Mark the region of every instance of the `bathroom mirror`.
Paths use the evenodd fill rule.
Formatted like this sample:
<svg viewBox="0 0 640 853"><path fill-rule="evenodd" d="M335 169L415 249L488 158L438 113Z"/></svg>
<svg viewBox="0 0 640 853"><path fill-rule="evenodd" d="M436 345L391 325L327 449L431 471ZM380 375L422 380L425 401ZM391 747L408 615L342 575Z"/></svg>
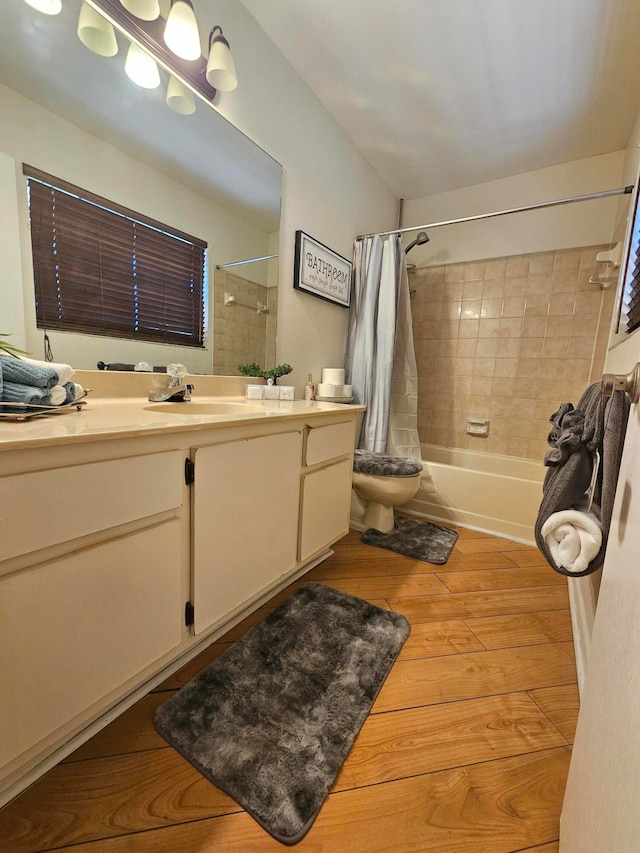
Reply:
<svg viewBox="0 0 640 853"><path fill-rule="evenodd" d="M82 0L65 0L60 15L44 15L20 0L3 5L3 23L0 33L0 156L14 160L17 185L27 348L38 358L42 355L43 331L36 328L26 188L22 174L22 162L205 241L208 245L207 339L205 348L174 347L98 336L49 331L55 360L70 362L77 368L94 369L98 361L161 364L181 360L193 373L236 373L237 363L257 361L268 366L274 362L277 300L277 259L219 269L219 265L277 253L280 206L281 166L206 103L196 97L196 111L190 115L177 114L165 102L169 75L161 68L161 86L151 90L136 86L123 72L129 42L117 32L118 54L110 59L95 54L81 43L76 33ZM222 97L242 98L242 87Z"/></svg>

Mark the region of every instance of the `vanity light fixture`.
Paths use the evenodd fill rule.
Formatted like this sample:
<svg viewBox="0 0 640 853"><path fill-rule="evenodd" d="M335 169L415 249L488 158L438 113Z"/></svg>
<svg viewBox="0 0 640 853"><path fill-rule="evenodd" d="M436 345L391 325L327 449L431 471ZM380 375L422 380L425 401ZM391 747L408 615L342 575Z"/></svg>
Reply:
<svg viewBox="0 0 640 853"><path fill-rule="evenodd" d="M211 86L218 90L226 92L235 90L237 86L237 79L234 62L230 50L229 43L223 34L222 28L217 25L212 28L209 37L209 52L206 73L206 79Z"/></svg>
<svg viewBox="0 0 640 853"><path fill-rule="evenodd" d="M62 9L62 4L61 0L25 0L28 5L41 12L48 15L56 15L60 13Z"/></svg>
<svg viewBox="0 0 640 853"><path fill-rule="evenodd" d="M166 96L166 104L177 113L184 115L189 115L194 113L196 109L195 99L192 92L179 80L175 76L170 76Z"/></svg>
<svg viewBox="0 0 640 853"><path fill-rule="evenodd" d="M142 20L149 21L154 21L160 16L160 7L159 0L120 0L121 5L129 12L136 17Z"/></svg>
<svg viewBox="0 0 640 853"><path fill-rule="evenodd" d="M200 39L197 22L191 0L172 0L171 7L164 32L164 41L173 53L186 60L195 60L200 58L201 52Z"/></svg>
<svg viewBox="0 0 640 853"><path fill-rule="evenodd" d="M113 26L109 21L87 3L83 2L80 10L77 33L80 40L84 45L98 55L106 57L114 57L118 52L118 46Z"/></svg>
<svg viewBox="0 0 640 853"><path fill-rule="evenodd" d="M128 77L135 83L143 88L150 89L156 89L160 84L160 77L158 67L154 59L134 43L131 43L127 55L125 66L125 71Z"/></svg>

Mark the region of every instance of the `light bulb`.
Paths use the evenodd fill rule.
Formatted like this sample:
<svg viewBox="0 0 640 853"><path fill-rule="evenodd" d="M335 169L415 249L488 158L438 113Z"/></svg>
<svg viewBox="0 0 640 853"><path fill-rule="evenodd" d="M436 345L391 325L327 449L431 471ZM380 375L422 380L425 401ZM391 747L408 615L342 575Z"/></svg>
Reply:
<svg viewBox="0 0 640 853"><path fill-rule="evenodd" d="M172 4L164 32L164 41L174 54L184 59L191 60L198 59L201 54L200 40L197 22L190 0L172 0Z"/></svg>
<svg viewBox="0 0 640 853"><path fill-rule="evenodd" d="M233 91L237 86L237 80L234 62L230 51L229 44L224 36L220 27L216 26L212 30L210 36L210 48L206 72L206 79L211 86L220 91ZM220 33L213 36L217 29Z"/></svg>
<svg viewBox="0 0 640 853"><path fill-rule="evenodd" d="M194 113L196 109L193 93L179 80L171 75L167 89L166 102L168 106L176 112L184 115L188 115Z"/></svg>
<svg viewBox="0 0 640 853"><path fill-rule="evenodd" d="M84 45L98 55L109 57L115 56L119 50L113 26L99 13L83 1L80 11L77 32L79 38Z"/></svg>
<svg viewBox="0 0 640 853"><path fill-rule="evenodd" d="M134 16L142 20L149 21L154 21L159 17L160 11L159 0L120 0L121 5Z"/></svg>
<svg viewBox="0 0 640 853"><path fill-rule="evenodd" d="M25 2L33 8L45 14L51 15L55 15L60 13L62 9L62 4L61 0L25 0Z"/></svg>
<svg viewBox="0 0 640 853"><path fill-rule="evenodd" d="M129 48L125 64L125 71L128 77L139 86L148 89L152 89L157 88L160 84L160 76L156 62L145 52L140 48L136 44L132 43Z"/></svg>

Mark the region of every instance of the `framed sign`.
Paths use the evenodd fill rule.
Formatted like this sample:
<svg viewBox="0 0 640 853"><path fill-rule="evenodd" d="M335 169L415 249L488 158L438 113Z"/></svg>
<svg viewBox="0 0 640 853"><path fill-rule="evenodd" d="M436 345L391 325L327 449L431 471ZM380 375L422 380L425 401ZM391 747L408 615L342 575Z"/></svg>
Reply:
<svg viewBox="0 0 640 853"><path fill-rule="evenodd" d="M350 303L352 272L352 263L298 229L296 233L294 273L294 288L335 303L348 308Z"/></svg>

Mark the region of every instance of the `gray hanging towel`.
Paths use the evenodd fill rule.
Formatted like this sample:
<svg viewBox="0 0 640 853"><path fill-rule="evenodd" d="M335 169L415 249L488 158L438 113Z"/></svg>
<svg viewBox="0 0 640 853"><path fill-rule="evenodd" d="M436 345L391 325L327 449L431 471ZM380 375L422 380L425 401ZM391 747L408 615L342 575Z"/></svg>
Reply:
<svg viewBox="0 0 640 853"><path fill-rule="evenodd" d="M553 426L548 439L551 448L545 456L545 464L548 468L543 485L543 496L535 527L537 545L553 569L572 578L587 575L601 567L604 560L630 404L626 394L618 390L608 399L602 392L600 382L586 388L575 410L571 404L564 404L549 418ZM593 507L600 520L602 540L598 551L583 571L569 571L555 562L542 531L545 522L555 513L585 507L598 455L600 459L593 486Z"/></svg>

